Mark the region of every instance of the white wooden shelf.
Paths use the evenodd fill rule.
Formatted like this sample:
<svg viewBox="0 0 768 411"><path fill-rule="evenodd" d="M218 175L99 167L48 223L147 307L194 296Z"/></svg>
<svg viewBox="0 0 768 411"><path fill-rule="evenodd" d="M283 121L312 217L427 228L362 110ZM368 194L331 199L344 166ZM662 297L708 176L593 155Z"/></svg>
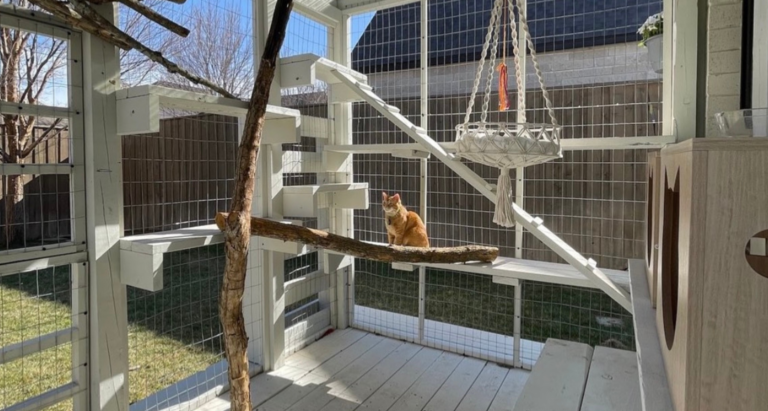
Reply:
<svg viewBox="0 0 768 411"><path fill-rule="evenodd" d="M163 253L185 250L224 242L223 234L216 225L209 225L163 232L125 237L120 240L121 252L121 276L123 284L150 291L160 291L163 287Z"/></svg>
<svg viewBox="0 0 768 411"><path fill-rule="evenodd" d="M645 261L638 259L630 259L629 264L629 272L631 283L631 288L638 369L642 407L643 411L674 411L673 406L656 323L656 312L651 305Z"/></svg>
<svg viewBox="0 0 768 411"><path fill-rule="evenodd" d="M312 218L317 216L318 209L330 207L344 209L367 209L369 205L368 183L333 183L332 184L316 185L289 186L283 187L283 214L292 217Z"/></svg>
<svg viewBox="0 0 768 411"><path fill-rule="evenodd" d="M224 235L215 224L203 226L125 237L120 240L121 254L121 279L123 284L149 291L158 291L163 289L163 255L167 253L217 244L224 242ZM295 255L302 255L311 251L307 246L303 244L272 239L263 237L253 236L251 242L258 241L265 250ZM287 224L301 225L300 221L284 220L280 222Z"/></svg>
<svg viewBox="0 0 768 411"><path fill-rule="evenodd" d="M145 85L123 89L116 92L118 114L117 123L117 135L156 133L160 131L161 109L174 109L184 111L209 113L237 117L245 116L248 109L248 102L236 99L226 98L204 93L199 93L153 85ZM327 119L312 119L307 121L306 127L302 127L301 115L298 110L278 106L268 105L264 130L262 140L264 144L298 143L302 134L313 137L327 138L328 128Z"/></svg>

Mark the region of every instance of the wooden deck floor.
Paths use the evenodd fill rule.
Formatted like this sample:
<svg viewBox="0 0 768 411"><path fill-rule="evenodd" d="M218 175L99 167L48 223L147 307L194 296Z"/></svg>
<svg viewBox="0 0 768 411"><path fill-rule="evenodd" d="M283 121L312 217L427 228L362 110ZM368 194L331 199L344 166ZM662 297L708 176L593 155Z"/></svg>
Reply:
<svg viewBox="0 0 768 411"><path fill-rule="evenodd" d="M402 411L411 410L460 411L511 410L528 377L528 371L507 368L488 362L388 338L353 329L346 329L333 333L287 358L283 367L276 371L256 376L251 382L252 399L255 411L302 411L381 410ZM229 411L228 398L226 394L202 407L197 411Z"/></svg>

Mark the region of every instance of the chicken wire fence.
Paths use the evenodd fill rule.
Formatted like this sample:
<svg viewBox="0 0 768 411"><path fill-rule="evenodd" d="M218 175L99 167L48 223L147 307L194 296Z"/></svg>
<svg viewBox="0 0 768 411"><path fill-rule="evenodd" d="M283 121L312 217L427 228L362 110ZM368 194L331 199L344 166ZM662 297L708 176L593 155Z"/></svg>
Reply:
<svg viewBox="0 0 768 411"><path fill-rule="evenodd" d="M152 292L127 285L129 366L129 398L132 410L159 410L174 406L193 408L216 396L226 382L226 365L224 358L222 333L218 312L219 290L224 270L224 249L222 243L163 254L163 289ZM122 136L123 160L124 219L126 236L148 234L213 224L216 212L229 210L234 186L237 150L242 126L236 117L163 109L159 133Z"/></svg>
<svg viewBox="0 0 768 411"><path fill-rule="evenodd" d="M404 271L392 268L390 264L358 259L355 265L355 291L352 315L355 327L394 338L403 339L436 348L510 365L530 369L537 359L547 338L557 338L589 344L634 350L634 332L631 315L600 290L531 281L519 281L520 295L516 295L514 286L494 282L491 276L457 271L428 268L422 282L417 271ZM520 324L516 334L515 326L516 316Z"/></svg>
<svg viewBox="0 0 768 411"><path fill-rule="evenodd" d="M0 345L2 349L0 357L0 408L4 409L52 390L72 383L76 371L84 368L88 360L79 353L84 353L83 336L77 332L77 326L83 327L82 321L88 309L81 303L87 294L84 271L69 264L37 270L0 276ZM47 409L54 411L72 410L73 400L69 399ZM37 350L30 342L39 342ZM55 344L51 339L55 336Z"/></svg>
<svg viewBox="0 0 768 411"><path fill-rule="evenodd" d="M530 0L526 6L531 37L566 147L562 159L510 172L512 179L523 182L522 206L530 215L542 217L545 226L582 254L596 260L600 268L627 269L627 259L643 256L646 149L600 150L575 148L599 138L656 137L661 135L661 75L652 69L646 49L638 46L637 30L648 16L661 10L662 1L569 2L562 0ZM421 99L426 98L426 132L439 143L452 143L456 137L455 127L463 122L494 1L437 0L428 2L428 61L426 97L421 86L421 5L417 2L353 17L352 67L366 75L375 92L415 124L421 123ZM495 356L508 363L513 360L514 286L494 283L489 276L427 269L425 273L400 271L383 264L359 260L356 265L353 311L355 326L418 340L447 348L466 353L484 346L488 358ZM405 207L418 213L423 205L420 181L426 177L426 222L432 247L472 244L499 246L500 256L559 263L565 262L526 229L517 244L515 229L505 229L493 223L494 204L437 159L429 158L426 176L422 176L419 160L395 158L387 154L361 154L354 157L355 181L368 182L372 197L370 210L355 210L355 237L365 241L387 242L379 195L400 192ZM599 290L527 281L519 282L521 361L534 361L541 343L550 337L634 349L631 316ZM514 50L509 36L506 52L510 73L508 96L510 110L499 111L498 71L490 83L489 121L515 122L520 111L519 94L524 92L525 112L528 122L544 122L547 109L529 55L520 91L514 79ZM411 144L408 136L364 103L354 104L354 144ZM461 160L490 184L495 184L499 170ZM425 288L422 326L419 321L419 286ZM430 302L444 311L442 318L430 318ZM485 317L498 319L505 326L497 329L484 322ZM497 333L472 340L466 336L471 333ZM444 293L456 301L436 305ZM498 305L482 304L489 294Z"/></svg>

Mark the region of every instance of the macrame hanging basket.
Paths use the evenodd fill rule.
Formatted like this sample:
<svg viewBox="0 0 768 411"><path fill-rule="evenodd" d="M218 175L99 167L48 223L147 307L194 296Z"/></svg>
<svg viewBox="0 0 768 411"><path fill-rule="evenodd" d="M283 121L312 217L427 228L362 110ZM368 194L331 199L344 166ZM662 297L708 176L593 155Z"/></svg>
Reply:
<svg viewBox="0 0 768 411"><path fill-rule="evenodd" d="M548 94L545 88L526 20L525 13L521 13L516 0L495 0L490 21L464 123L457 126L456 153L458 157L501 169L497 187L497 201L493 222L505 227L513 227L515 222L512 207L512 182L508 171L513 168L524 167L562 158L560 143L560 127L557 123ZM524 81L520 66L517 28L513 12L516 8L520 19L520 28L524 33L536 74L539 81L549 117L550 123L527 123L525 116L525 94L518 92L517 122L512 123L487 122L488 112L496 61L500 27L508 15L514 54L516 79L518 90L522 90ZM491 64L487 72L485 93L479 122L469 122L485 67L489 48ZM506 66L503 61L499 68L499 90L500 110L506 110L508 106L506 99ZM506 27L504 33L504 59L506 59Z"/></svg>

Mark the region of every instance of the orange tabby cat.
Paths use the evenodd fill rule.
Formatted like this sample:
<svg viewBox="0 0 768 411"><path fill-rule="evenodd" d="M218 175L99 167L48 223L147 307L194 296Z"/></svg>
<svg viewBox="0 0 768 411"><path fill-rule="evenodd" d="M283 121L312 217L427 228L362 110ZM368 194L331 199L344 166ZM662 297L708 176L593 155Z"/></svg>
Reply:
<svg viewBox="0 0 768 411"><path fill-rule="evenodd" d="M382 204L385 216L385 222L388 238L389 245L396 245L416 247L429 247L429 242L425 225L419 216L415 212L409 211L401 204L399 193L389 197L384 191L382 194Z"/></svg>

